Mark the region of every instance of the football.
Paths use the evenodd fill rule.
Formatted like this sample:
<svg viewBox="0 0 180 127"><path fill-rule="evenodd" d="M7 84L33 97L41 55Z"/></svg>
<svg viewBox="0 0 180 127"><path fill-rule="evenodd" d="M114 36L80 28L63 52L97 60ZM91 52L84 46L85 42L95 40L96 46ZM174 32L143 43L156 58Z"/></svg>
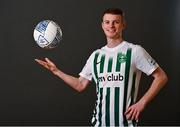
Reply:
<svg viewBox="0 0 180 127"><path fill-rule="evenodd" d="M39 46L42 48L47 49L52 49L57 47L62 39L62 31L59 25L55 22L51 20L46 20L39 22L36 26L34 30L34 31L33 35L34 39L38 45Z"/></svg>

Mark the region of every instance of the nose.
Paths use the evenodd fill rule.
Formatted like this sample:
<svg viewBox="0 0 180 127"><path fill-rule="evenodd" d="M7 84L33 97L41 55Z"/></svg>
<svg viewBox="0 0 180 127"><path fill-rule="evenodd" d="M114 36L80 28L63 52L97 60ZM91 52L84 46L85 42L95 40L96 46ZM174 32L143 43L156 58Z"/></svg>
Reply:
<svg viewBox="0 0 180 127"><path fill-rule="evenodd" d="M114 22L110 22L110 27L114 27Z"/></svg>

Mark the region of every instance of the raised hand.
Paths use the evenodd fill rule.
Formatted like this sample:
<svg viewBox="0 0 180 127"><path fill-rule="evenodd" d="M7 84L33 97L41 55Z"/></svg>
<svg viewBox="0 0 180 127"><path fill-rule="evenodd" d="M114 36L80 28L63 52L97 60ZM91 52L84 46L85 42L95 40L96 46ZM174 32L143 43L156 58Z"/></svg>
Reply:
<svg viewBox="0 0 180 127"><path fill-rule="evenodd" d="M44 67L49 70L56 75L57 74L59 70L54 63L47 58L44 59L46 60L35 59L35 61Z"/></svg>

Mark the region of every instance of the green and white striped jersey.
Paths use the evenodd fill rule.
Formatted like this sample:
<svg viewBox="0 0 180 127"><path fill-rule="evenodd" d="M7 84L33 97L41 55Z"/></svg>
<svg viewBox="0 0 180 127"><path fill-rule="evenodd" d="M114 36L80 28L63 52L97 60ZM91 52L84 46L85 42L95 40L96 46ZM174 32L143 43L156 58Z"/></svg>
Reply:
<svg viewBox="0 0 180 127"><path fill-rule="evenodd" d="M93 52L87 61L86 64L82 70L79 75L89 80L93 80L96 84L97 99L94 112L93 114L92 123L95 126L134 126L136 121L128 121L124 114L126 108L133 104L136 100L141 73L142 71L148 75L152 74L152 72L159 66L152 58L141 46L137 45L124 41L117 46L113 48L109 48L105 46Z"/></svg>

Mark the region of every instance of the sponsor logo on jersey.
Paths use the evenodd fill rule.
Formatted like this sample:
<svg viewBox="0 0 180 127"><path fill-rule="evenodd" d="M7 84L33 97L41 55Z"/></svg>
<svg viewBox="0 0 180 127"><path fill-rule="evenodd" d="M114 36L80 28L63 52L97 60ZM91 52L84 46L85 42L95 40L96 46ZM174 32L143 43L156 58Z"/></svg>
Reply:
<svg viewBox="0 0 180 127"><path fill-rule="evenodd" d="M147 59L147 60L150 65L153 66L155 65L156 61L154 59L150 58Z"/></svg>
<svg viewBox="0 0 180 127"><path fill-rule="evenodd" d="M97 64L102 63L100 62L102 61L98 61L98 62L95 63Z"/></svg>
<svg viewBox="0 0 180 127"><path fill-rule="evenodd" d="M102 76L98 77L98 81L100 82L113 81L123 81L124 80L124 76L119 73L117 74L110 73L112 74L107 74L104 76Z"/></svg>

